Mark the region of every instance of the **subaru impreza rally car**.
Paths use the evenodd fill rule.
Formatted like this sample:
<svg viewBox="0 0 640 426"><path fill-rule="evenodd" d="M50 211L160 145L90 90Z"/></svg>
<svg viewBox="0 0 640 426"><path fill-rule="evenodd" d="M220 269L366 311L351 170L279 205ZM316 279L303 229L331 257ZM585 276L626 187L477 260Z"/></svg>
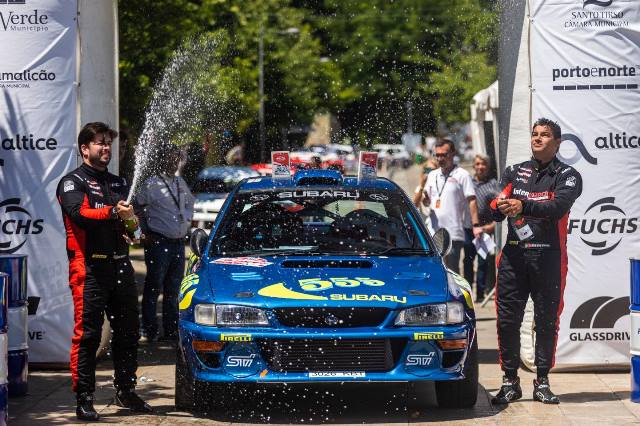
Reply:
<svg viewBox="0 0 640 426"><path fill-rule="evenodd" d="M191 240L193 256L179 291L179 339L176 374L176 407L188 409L213 408L225 404L225 397L236 388L249 383L340 382L402 382L435 381L437 400L442 407L470 407L476 403L478 379L477 346L475 320L470 287L465 280L444 268L442 257L451 245L444 229L431 237L409 199L395 183L383 178L364 180L327 170L300 171L287 180L264 177L246 178L229 195L208 238L203 231L195 231Z"/></svg>

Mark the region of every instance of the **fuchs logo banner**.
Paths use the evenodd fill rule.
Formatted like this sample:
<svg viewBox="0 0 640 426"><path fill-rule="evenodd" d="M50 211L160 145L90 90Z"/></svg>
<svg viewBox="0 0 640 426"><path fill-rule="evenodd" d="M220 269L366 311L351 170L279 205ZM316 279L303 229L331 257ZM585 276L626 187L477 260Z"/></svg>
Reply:
<svg viewBox="0 0 640 426"><path fill-rule="evenodd" d="M561 315L556 358L556 365L577 365L628 364L630 318L627 314L630 277L629 258L637 256L640 245L640 198L637 194L640 182L640 120L631 119L628 111L635 111L640 102L640 0L529 0L531 16L530 30L531 118L547 117L557 121L562 129L562 141L558 155L561 160L578 170L583 180L583 192L573 206L566 224L568 262L563 311ZM521 142L528 147L529 139Z"/></svg>
<svg viewBox="0 0 640 426"><path fill-rule="evenodd" d="M38 301L29 317L29 362L68 363L68 354L73 325L72 301L68 286L68 263L65 247L66 239L59 206L55 195L57 184L61 177L76 167L76 104L77 70L76 63L78 16L77 0L0 0L0 106L0 175L0 254L11 255L28 254L28 295Z"/></svg>

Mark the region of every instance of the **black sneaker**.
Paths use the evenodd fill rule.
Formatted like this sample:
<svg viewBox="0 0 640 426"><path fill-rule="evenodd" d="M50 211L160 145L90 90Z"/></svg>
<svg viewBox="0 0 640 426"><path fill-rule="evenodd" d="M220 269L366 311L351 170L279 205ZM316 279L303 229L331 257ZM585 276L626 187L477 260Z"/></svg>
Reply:
<svg viewBox="0 0 640 426"><path fill-rule="evenodd" d="M100 417L93 405L94 398L92 393L89 392L77 393L77 402L76 415L79 420L92 421L97 421Z"/></svg>
<svg viewBox="0 0 640 426"><path fill-rule="evenodd" d="M534 388L533 395L533 400L541 402L547 404L559 404L560 402L559 398L551 391L549 382L548 377L541 377L533 381Z"/></svg>
<svg viewBox="0 0 640 426"><path fill-rule="evenodd" d="M519 377L512 379L503 376L503 384L501 388L497 394L492 398L491 403L495 405L502 404L507 404L514 401L519 400L522 396L522 392Z"/></svg>
<svg viewBox="0 0 640 426"><path fill-rule="evenodd" d="M153 411L152 407L146 403L132 390L119 390L116 392L115 401L116 405L125 408L127 408L134 412L145 413L152 413Z"/></svg>

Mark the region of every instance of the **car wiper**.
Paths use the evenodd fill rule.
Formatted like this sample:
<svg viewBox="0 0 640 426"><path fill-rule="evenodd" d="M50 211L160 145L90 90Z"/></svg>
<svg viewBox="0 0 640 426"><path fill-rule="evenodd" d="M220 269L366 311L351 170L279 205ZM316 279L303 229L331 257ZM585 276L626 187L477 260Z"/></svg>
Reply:
<svg viewBox="0 0 640 426"><path fill-rule="evenodd" d="M377 256L382 255L390 254L411 255L431 255L432 251L431 250L411 248L393 247L380 251L375 252L371 252L368 254Z"/></svg>
<svg viewBox="0 0 640 426"><path fill-rule="evenodd" d="M224 255L229 256L254 256L258 257L269 256L292 255L306 255L308 254L313 255L324 254L319 252L308 249L279 249L267 250L261 249L263 250L258 250L238 252L229 252Z"/></svg>

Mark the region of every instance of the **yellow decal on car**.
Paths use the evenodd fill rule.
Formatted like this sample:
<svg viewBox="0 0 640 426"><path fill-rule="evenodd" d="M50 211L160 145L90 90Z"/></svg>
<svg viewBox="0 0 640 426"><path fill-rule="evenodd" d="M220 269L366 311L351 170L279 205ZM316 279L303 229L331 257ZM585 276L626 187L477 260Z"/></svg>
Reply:
<svg viewBox="0 0 640 426"><path fill-rule="evenodd" d="M220 336L220 340L222 341L243 342L247 342L252 341L252 335L250 334L221 334Z"/></svg>
<svg viewBox="0 0 640 426"><path fill-rule="evenodd" d="M311 295L294 291L289 289L285 287L283 283L277 283L263 288L258 291L259 295L267 297L288 299L305 300L328 300L326 296L321 296Z"/></svg>
<svg viewBox="0 0 640 426"><path fill-rule="evenodd" d="M179 309L182 310L188 309L191 305L193 296L197 289L193 289L186 293L179 303Z"/></svg>
<svg viewBox="0 0 640 426"><path fill-rule="evenodd" d="M442 340L444 337L444 332L418 332L414 333L413 339L417 341L422 340Z"/></svg>
<svg viewBox="0 0 640 426"><path fill-rule="evenodd" d="M190 274L185 276L181 283L179 291L179 309L182 310L188 309L191 305L192 300L193 296L197 289L192 287L196 287L199 283L199 276L196 274Z"/></svg>

